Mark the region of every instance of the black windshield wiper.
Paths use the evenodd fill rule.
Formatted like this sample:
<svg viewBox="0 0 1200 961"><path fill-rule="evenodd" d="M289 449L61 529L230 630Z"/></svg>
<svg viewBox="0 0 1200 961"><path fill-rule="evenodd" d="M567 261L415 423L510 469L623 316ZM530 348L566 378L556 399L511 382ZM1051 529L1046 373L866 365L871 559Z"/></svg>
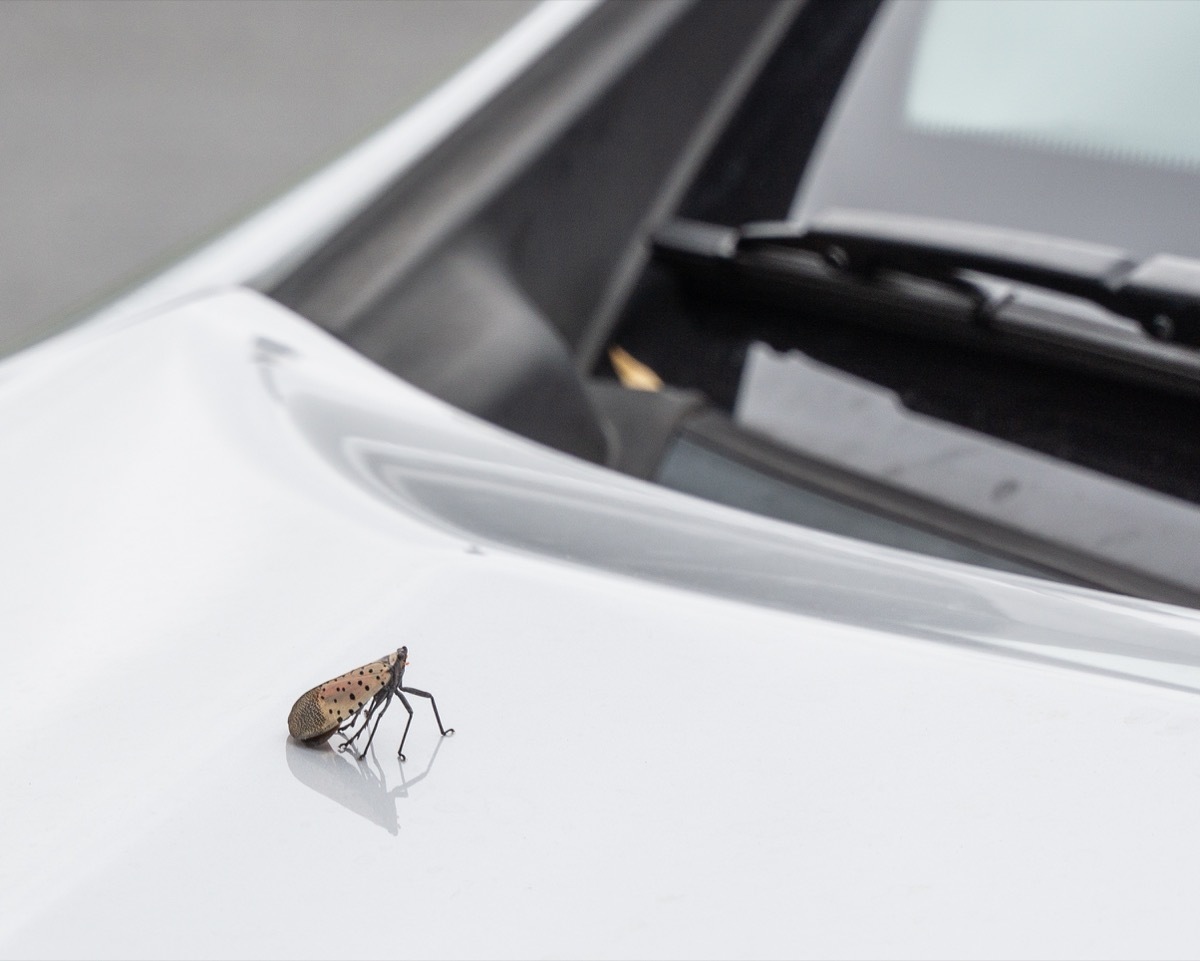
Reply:
<svg viewBox="0 0 1200 961"><path fill-rule="evenodd" d="M854 321L916 330L1146 382L1200 395L1200 352L1180 344L1200 344L1200 261L1165 254L1139 260L1115 248L992 227L860 210L833 210L802 226L787 222L757 222L734 229L685 219L668 222L653 238L656 254L732 291L744 287L756 296L796 303Z"/></svg>
<svg viewBox="0 0 1200 961"><path fill-rule="evenodd" d="M863 210L832 209L802 228L790 222L759 222L742 226L736 243L740 252L763 246L788 246L820 253L832 264L862 274L888 268L935 280L967 269L1089 300L1115 313L1136 320L1153 336L1169 340L1200 325L1200 261L1162 253L1139 261L1120 249L1079 241L983 225Z"/></svg>

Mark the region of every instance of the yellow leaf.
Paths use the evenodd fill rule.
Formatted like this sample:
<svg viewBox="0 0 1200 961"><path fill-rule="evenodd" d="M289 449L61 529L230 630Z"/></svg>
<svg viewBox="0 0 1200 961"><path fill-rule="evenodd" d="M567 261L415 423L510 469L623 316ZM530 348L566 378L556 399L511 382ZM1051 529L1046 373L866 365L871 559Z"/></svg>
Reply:
<svg viewBox="0 0 1200 961"><path fill-rule="evenodd" d="M607 353L620 382L624 387L636 390L651 391L658 391L664 386L663 381L651 368L636 359L621 347L613 345Z"/></svg>

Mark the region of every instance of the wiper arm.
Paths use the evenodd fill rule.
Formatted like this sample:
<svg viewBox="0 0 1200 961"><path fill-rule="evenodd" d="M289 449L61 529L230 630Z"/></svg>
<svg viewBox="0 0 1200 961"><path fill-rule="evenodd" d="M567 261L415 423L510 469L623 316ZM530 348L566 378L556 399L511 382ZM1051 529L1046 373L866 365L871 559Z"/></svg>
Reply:
<svg viewBox="0 0 1200 961"><path fill-rule="evenodd" d="M691 279L727 295L748 296L780 306L797 306L797 323L819 315L891 329L903 329L1098 372L1200 397L1200 302L1200 262L1162 254L1139 262L1117 249L996 228L865 211L834 210L802 228L793 223L755 222L738 229L684 219L667 222L652 238L657 258L679 265Z"/></svg>
<svg viewBox="0 0 1200 961"><path fill-rule="evenodd" d="M1089 300L1117 314L1134 319L1154 337L1200 342L1200 261L1162 253L1139 261L1120 249L1061 238L989 226L863 210L837 209L826 212L804 227L790 222L749 223L739 230L735 247L742 252L765 246L805 249L821 254L831 265L865 276L883 268L931 279L949 278L961 271L974 271Z"/></svg>

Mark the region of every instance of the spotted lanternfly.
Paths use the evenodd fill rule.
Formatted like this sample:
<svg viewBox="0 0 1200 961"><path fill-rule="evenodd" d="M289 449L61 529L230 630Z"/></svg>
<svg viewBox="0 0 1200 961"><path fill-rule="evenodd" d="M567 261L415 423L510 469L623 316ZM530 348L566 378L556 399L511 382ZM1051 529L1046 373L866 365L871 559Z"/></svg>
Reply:
<svg viewBox="0 0 1200 961"><path fill-rule="evenodd" d="M452 735L454 730L445 728L441 721L436 702L430 693L402 685L403 674L407 663L407 647L401 647L396 652L321 684L302 695L294 704L288 718L289 731L293 738L308 744L318 744L327 740L335 733L342 734L344 741L339 747L340 751L354 750L354 744L369 727L371 732L357 759L364 758L384 713L394 697L398 698L409 714L398 752L400 760L405 760L403 748L414 711L404 694L412 694L429 699L442 736ZM358 728L352 734L348 734L357 724Z"/></svg>

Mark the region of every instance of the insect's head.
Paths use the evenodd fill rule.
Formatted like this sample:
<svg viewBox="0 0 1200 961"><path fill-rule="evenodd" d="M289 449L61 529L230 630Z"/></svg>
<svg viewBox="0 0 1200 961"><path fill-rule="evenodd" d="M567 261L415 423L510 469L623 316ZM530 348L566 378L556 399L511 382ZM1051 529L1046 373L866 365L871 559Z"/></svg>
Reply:
<svg viewBox="0 0 1200 961"><path fill-rule="evenodd" d="M407 646L403 646L397 650L396 666L396 670L401 673L407 665Z"/></svg>

